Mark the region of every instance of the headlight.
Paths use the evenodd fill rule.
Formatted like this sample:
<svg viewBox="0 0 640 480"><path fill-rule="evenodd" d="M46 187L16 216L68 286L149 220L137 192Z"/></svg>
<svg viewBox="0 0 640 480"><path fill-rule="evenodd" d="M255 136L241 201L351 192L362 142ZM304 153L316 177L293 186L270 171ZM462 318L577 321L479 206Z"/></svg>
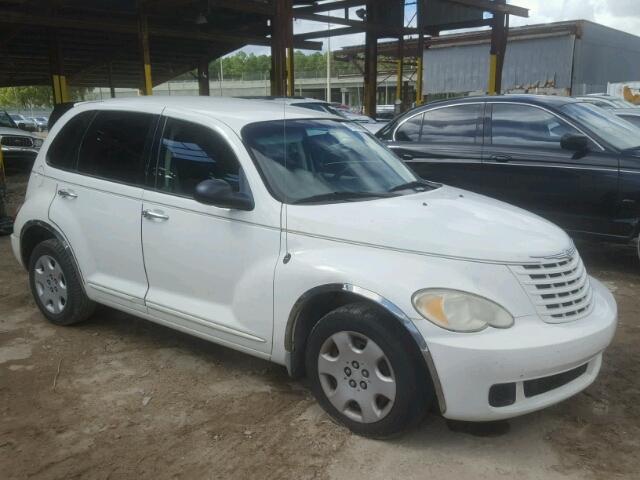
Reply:
<svg viewBox="0 0 640 480"><path fill-rule="evenodd" d="M503 308L495 303L481 297L472 294L454 290L435 289L417 291L412 298L413 305L419 314L433 323L445 329L460 332L474 332L482 330L490 326L498 328L507 328L512 326L514 321L512 315Z"/></svg>
<svg viewBox="0 0 640 480"><path fill-rule="evenodd" d="M34 138L33 140L33 144L34 148L39 148L42 146L43 142L43 140L39 138Z"/></svg>

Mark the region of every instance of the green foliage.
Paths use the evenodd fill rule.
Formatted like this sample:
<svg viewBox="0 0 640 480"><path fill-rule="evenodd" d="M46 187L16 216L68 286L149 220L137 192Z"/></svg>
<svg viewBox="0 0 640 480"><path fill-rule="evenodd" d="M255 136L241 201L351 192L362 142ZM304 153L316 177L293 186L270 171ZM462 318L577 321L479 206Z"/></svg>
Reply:
<svg viewBox="0 0 640 480"><path fill-rule="evenodd" d="M53 104L52 88L48 86L27 86L23 87L10 87L0 88L0 105L4 108L15 108L25 110L36 108L50 108ZM84 100L88 89L83 87L69 87L69 95L73 101L80 100Z"/></svg>
<svg viewBox="0 0 640 480"><path fill-rule="evenodd" d="M270 78L271 60L270 55L260 55L250 54L240 51L233 55L212 61L209 66L209 78L216 81L220 79L220 62L222 61L223 79L228 80L264 80ZM300 51L294 51L294 69L296 78L311 78L324 77L326 73L326 53L316 52L308 55ZM358 69L351 64L333 59L332 64L332 75L359 74ZM177 77L178 80L192 80L197 77L195 71Z"/></svg>

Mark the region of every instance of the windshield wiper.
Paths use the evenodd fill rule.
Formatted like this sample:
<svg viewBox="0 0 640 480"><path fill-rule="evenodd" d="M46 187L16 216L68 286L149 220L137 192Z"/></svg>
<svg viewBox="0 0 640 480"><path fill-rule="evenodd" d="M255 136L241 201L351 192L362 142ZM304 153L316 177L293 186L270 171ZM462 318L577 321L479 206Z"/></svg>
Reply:
<svg viewBox="0 0 640 480"><path fill-rule="evenodd" d="M432 189L437 187L433 184L424 180L417 180L398 185L390 189L389 192L396 192L401 190L412 189Z"/></svg>
<svg viewBox="0 0 640 480"><path fill-rule="evenodd" d="M318 202L326 200L350 200L368 198L386 198L396 196L390 193L380 192L367 192L345 191L338 192L331 192L307 197L293 201L292 204L301 204Z"/></svg>

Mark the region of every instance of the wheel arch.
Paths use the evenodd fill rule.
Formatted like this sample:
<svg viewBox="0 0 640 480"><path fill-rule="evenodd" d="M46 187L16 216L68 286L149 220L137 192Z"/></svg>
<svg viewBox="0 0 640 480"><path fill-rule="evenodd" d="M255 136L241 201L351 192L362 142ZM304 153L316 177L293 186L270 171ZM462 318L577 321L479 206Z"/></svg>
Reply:
<svg viewBox="0 0 640 480"><path fill-rule="evenodd" d="M68 253L77 272L80 278L84 290L84 284L83 277L75 256L69 243L61 232L49 223L39 220L30 220L23 225L20 234L20 253L23 266L28 270L30 256L36 246L43 241L50 239L57 239Z"/></svg>
<svg viewBox="0 0 640 480"><path fill-rule="evenodd" d="M335 283L317 286L307 291L298 298L289 315L285 333L285 349L288 355L287 367L291 375L295 377L299 376L304 372L300 364L305 364L299 357L303 356L304 344L309 333L315 324L327 313L346 304L361 301L367 301L377 306L384 312L400 323L413 339L417 347L423 351L427 348L426 342L412 321L402 310L389 300L369 290L350 284L342 283Z"/></svg>

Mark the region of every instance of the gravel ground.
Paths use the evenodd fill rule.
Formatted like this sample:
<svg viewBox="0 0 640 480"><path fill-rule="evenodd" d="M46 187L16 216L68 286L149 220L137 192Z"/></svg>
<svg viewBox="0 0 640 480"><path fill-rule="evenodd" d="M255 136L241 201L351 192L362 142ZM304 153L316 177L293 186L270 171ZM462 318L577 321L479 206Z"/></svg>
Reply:
<svg viewBox="0 0 640 480"><path fill-rule="evenodd" d="M317 406L302 383L291 381L283 368L103 307L89 322L73 327L56 327L45 322L28 293L27 276L11 255L9 239L0 237L0 479L144 478L387 479L391 478L494 479L583 479L640 478L640 393L639 356L640 266L633 248L593 244L578 245L590 271L615 293L620 313L620 326L612 346L608 349L600 378L589 389L557 406L507 422L477 424L448 422L433 413L418 428L399 439L383 442L363 439L332 423ZM14 175L9 178L10 209L15 210L23 194L27 175Z"/></svg>

